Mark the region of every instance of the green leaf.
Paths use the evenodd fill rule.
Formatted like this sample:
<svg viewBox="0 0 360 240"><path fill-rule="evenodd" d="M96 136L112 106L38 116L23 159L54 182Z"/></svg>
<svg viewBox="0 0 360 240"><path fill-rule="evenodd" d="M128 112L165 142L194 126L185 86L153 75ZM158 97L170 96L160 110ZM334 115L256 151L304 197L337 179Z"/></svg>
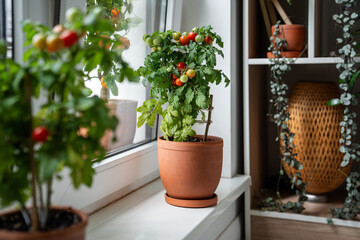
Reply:
<svg viewBox="0 0 360 240"><path fill-rule="evenodd" d="M193 100L195 95L194 91L190 88L189 88L186 93L185 96L185 103L190 104L192 100Z"/></svg>
<svg viewBox="0 0 360 240"><path fill-rule="evenodd" d="M196 98L196 104L201 108L207 108L206 97L203 93L200 92L200 94L199 92Z"/></svg>
<svg viewBox="0 0 360 240"><path fill-rule="evenodd" d="M341 103L340 99L332 99L325 104L328 106L335 106L341 104Z"/></svg>

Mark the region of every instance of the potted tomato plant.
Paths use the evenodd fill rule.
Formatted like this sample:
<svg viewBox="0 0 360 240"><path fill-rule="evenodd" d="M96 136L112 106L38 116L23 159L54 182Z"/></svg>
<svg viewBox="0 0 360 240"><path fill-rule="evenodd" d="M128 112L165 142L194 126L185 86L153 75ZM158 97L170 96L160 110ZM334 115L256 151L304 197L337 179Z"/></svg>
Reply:
<svg viewBox="0 0 360 240"><path fill-rule="evenodd" d="M107 104L108 107L113 110L120 123L114 132L108 132L109 136L105 139L117 138L114 142L104 140L104 144L108 150L113 150L132 143L135 136L136 128L136 115L137 101L129 99L110 99L110 90L113 96L118 96L118 87L117 83L121 83L126 80L130 82L138 82L139 78L134 73L127 63L117 59L105 66L99 65L97 69L97 77L99 81L99 87L101 87L100 96ZM107 50L117 49L121 51L126 51L130 46L130 40L126 37L129 32L131 27L137 26L142 20L132 14L133 8L132 0L122 0L102 1L88 0L86 6L89 12L94 8L102 8L105 14L105 18L114 26L111 30L105 31L100 35L87 35L85 38L85 45L90 45L98 42L99 46ZM99 36L102 40L98 41Z"/></svg>
<svg viewBox="0 0 360 240"><path fill-rule="evenodd" d="M90 78L88 73L95 69L97 65L108 66L109 61L122 60L120 50L107 51L96 44L102 39L94 37L108 31L112 31L114 26L105 19L101 8L95 8L86 15L82 14L78 9L69 9L66 13L67 22L62 26L57 26L53 29L28 21L23 24L28 49L24 56L24 63L20 64L10 59L0 58L0 156L1 160L0 173L0 205L7 206L15 204L19 206L18 210L0 214L0 239L34 239L38 240L53 239L84 239L85 229L87 219L85 214L70 207L60 207L52 206L51 201L53 180L58 178L61 170L66 168L70 172L69 176L74 187L78 188L83 185L91 186L94 172L93 164L105 158L105 151L100 142L106 130L115 130L118 120L110 115L104 101L96 96L89 97L90 91L84 84L84 78ZM35 112L33 99L39 97L40 92L48 97L41 102L40 110ZM80 43L84 33L94 38L95 45L84 45ZM85 58L87 64L84 70L80 65ZM89 129L86 134L81 134L80 129Z"/></svg>
<svg viewBox="0 0 360 240"><path fill-rule="evenodd" d="M217 203L217 197L214 193L221 177L223 140L219 137L207 136L208 127L211 121L212 99L210 95L210 87L212 83L219 84L223 81L228 85L230 81L226 75L221 70L215 69L216 63L216 55L224 56L219 47L224 47L220 36L213 32L211 26L205 26L200 28L195 27L191 32L181 34L175 31L156 32L151 35L144 35L144 40L152 49L152 53L146 57L144 65L138 69L139 75L151 84L150 99L146 101L136 110L141 113L138 119L138 128L146 123L152 127L158 113L162 118L161 129L164 135L158 139L158 156L160 176L166 190L165 200L172 205L187 207L204 207L213 205ZM198 121L207 123L205 135L200 136L192 129L200 113L203 119ZM206 122L204 108L209 110L208 120Z"/></svg>

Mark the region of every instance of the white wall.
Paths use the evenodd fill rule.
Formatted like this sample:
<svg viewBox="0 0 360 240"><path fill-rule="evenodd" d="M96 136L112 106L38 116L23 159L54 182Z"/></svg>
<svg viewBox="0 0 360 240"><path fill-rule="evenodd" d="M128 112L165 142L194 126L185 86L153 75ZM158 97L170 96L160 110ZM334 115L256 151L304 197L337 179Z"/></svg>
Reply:
<svg viewBox="0 0 360 240"><path fill-rule="evenodd" d="M224 0L220 1L216 0L198 0L194 1L190 0L183 0L182 16L181 23L181 32L190 32L193 27L199 27L209 25L213 27L215 32L222 37L224 44L223 53L224 51L225 58L219 57L217 59L217 67L222 70L232 80L236 80L231 71L231 40L232 36L231 25L233 24L231 10L232 0ZM211 88L211 92L214 96L214 100L213 104L214 108L212 118L213 123L210 126L209 134L222 137L224 141L223 167L222 176L225 177L232 177L236 172L236 157L231 155L231 135L232 130L231 123L231 118L232 114L231 107L231 100L232 96L231 91L233 84L226 88L224 88L224 83L217 86L214 84ZM205 129L204 125L199 125L195 129L199 134L203 134Z"/></svg>

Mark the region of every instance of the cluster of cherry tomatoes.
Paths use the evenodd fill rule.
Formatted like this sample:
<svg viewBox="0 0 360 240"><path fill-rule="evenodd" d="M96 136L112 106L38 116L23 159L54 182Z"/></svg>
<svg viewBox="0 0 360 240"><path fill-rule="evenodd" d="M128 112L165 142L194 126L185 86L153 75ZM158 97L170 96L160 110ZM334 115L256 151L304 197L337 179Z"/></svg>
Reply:
<svg viewBox="0 0 360 240"><path fill-rule="evenodd" d="M72 46L78 42L79 36L76 32L70 29L66 29L63 25L55 25L50 34L46 34L41 32L34 35L32 39L32 43L34 47L40 50L46 50L49 52L56 52L60 50L64 47L67 48ZM66 11L66 20L71 23L73 23L76 21L77 17L81 15L80 11L76 8L72 8Z"/></svg>
<svg viewBox="0 0 360 240"><path fill-rule="evenodd" d="M213 39L212 38L211 36L203 36L202 34L198 34L198 28L196 27L194 27L190 33L184 32L181 36L180 32L177 32L173 33L173 39L177 41L179 41L180 44L184 46L189 44L190 42L191 41L199 43L205 42L207 44L212 44Z"/></svg>
<svg viewBox="0 0 360 240"><path fill-rule="evenodd" d="M196 73L194 69L187 69L186 68L186 64L182 62L179 62L176 66L179 72L180 76L181 77L177 77L173 72L172 75L172 85L175 86L181 86L189 80L189 78L191 79L195 77ZM184 70L186 69L186 71Z"/></svg>

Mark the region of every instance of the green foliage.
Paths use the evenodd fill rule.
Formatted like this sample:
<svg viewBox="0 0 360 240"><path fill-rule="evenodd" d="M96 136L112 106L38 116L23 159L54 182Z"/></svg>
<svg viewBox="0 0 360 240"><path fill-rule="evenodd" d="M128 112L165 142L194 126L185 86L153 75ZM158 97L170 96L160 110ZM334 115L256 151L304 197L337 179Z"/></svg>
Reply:
<svg viewBox="0 0 360 240"><path fill-rule="evenodd" d="M293 202L282 203L280 195L277 189L277 199L268 198L263 201L263 205L265 209L270 210L300 212L304 209L302 205L305 200L307 199L305 189L306 183L302 181L301 175L301 171L303 167L300 161L297 160L297 154L293 151L296 147L293 140L295 134L291 132L287 125L290 115L287 111L289 101L287 97L288 87L283 76L292 69L290 65L294 62L294 60L281 57L281 49L287 44L285 39L281 39L278 37L279 27L279 21L275 26L275 30L273 34L270 38L271 45L270 45L269 49L276 58L270 58L271 67L270 67L272 79L270 82L270 89L272 96L270 100L271 107L268 115L271 121L276 125L278 132L276 141L280 141L281 150L280 161L290 167L296 169L296 173L294 176L291 172L288 176L292 184L291 189L296 185L299 189L297 192L298 197L298 202L292 203ZM282 167L282 163L281 166L279 178L284 174Z"/></svg>
<svg viewBox="0 0 360 240"><path fill-rule="evenodd" d="M35 34L41 32L46 36L51 35L51 30L44 26L27 21L23 24L28 49L24 56L24 64L21 65L12 60L0 58L0 193L1 205L6 206L18 202L25 210L25 202L38 191L38 202L32 202L33 206L43 209L51 204L52 182L62 169L66 168L70 170L70 175L74 187L78 188L82 185L91 186L94 172L92 164L105 158L105 151L100 142L106 130L114 130L118 122L117 118L110 115L104 101L97 97L89 97L89 91L84 84L84 78L90 77L81 68L82 61L86 62L84 70L88 72L96 69L99 64L105 69L109 69L113 62L120 62L124 69L120 69L125 75L133 75L132 71L122 59L121 52L116 50L112 51L99 47L100 38L94 37L100 32L114 27L107 20L97 16L92 10L86 15L79 15L73 23L68 22L63 26L74 31L80 36L84 31L90 36L94 36L92 44L82 45L78 42L73 45L51 53L46 50L41 50L31 45L31 40ZM45 142L36 142L32 137L32 130L39 126L45 127L49 134ZM38 98L40 92L48 96L34 116L31 98ZM87 21L89 16L93 16L94 23L89 25ZM42 227L46 217L38 217ZM37 187L31 188L31 182L35 182ZM35 169L29 168L34 163ZM39 211L39 215L45 212Z"/></svg>
<svg viewBox="0 0 360 240"><path fill-rule="evenodd" d="M144 86L146 81L151 84L151 88L150 95L152 99L145 101L143 105L136 110L141 113L138 122L138 128L146 123L152 127L156 114L162 115L163 120L160 129L163 131L165 140L184 141L197 133L191 128L195 123L195 120L202 109L208 108L210 101L210 83L219 84L224 80L227 87L230 81L226 75L220 70L215 69L216 63L216 55L224 56L221 50L213 44L200 43L191 41L188 45L182 45L173 39L174 31L169 30L165 32L156 32L149 36L144 35L144 41L151 47L153 47L153 52L146 57L144 63L137 71L139 75L143 77ZM173 74L178 78L185 73L187 69L195 69L196 75L181 86L174 85L172 79ZM213 32L211 26L206 26L198 29L198 34L204 36L211 36L219 47L224 46L220 36ZM186 68L182 70L177 69L177 65L180 61L186 64ZM162 111L162 105L169 103L166 109Z"/></svg>
<svg viewBox="0 0 360 240"><path fill-rule="evenodd" d="M327 105L333 105L340 104L345 105L343 119L340 123L341 129L341 137L339 141L341 143L340 152L345 153L340 167L344 167L348 165L353 161L360 161L360 144L354 141L357 133L357 114L354 108L358 103L359 93L354 92L354 87L359 76L360 71L354 57L358 55L356 52L358 44L355 36L357 36L359 32L355 28L359 19L359 14L355 12L355 7L359 2L356 0L334 0L338 4L341 12L333 15L333 18L336 23L342 30L342 36L336 39L339 48L338 52L340 56L344 61L336 65L340 75L338 83L341 90L341 94L339 99L332 99ZM345 200L343 208L330 208L334 217L346 219L355 218L360 212L360 174L356 171L350 173L347 177L347 181L346 188L348 195Z"/></svg>

